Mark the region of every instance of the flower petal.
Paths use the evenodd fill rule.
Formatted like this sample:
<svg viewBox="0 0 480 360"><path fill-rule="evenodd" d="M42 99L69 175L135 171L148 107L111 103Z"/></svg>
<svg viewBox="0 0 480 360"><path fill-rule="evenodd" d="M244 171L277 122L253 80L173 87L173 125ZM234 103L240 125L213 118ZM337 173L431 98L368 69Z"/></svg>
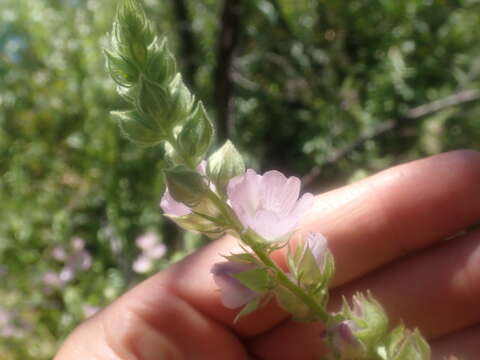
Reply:
<svg viewBox="0 0 480 360"><path fill-rule="evenodd" d="M191 209L184 204L175 200L170 194L167 188L162 198L160 204L160 206L165 213L172 216L176 216L178 217L182 216L187 215L191 213Z"/></svg>
<svg viewBox="0 0 480 360"><path fill-rule="evenodd" d="M231 309L237 308L253 300L257 294L257 293L244 285L232 275L254 268L253 264L238 263L230 261L215 263L210 272L214 275L214 280L220 290L221 300L224 306Z"/></svg>

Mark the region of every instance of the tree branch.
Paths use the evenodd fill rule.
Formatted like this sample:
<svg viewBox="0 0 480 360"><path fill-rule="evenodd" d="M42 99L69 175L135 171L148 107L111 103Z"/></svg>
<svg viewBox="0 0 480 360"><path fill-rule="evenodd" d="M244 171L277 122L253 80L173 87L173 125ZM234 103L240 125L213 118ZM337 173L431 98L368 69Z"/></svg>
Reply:
<svg viewBox="0 0 480 360"><path fill-rule="evenodd" d="M472 89L461 90L449 96L409 109L406 113L404 117L395 120L389 119L366 131L351 143L333 151L322 163L315 166L306 174L302 178L302 182L305 187L311 185L320 174L325 166L331 165L341 159L346 157L353 152L364 145L368 141L376 138L394 129L404 121L415 120L428 116L445 109L455 106L475 101L480 100L480 90Z"/></svg>

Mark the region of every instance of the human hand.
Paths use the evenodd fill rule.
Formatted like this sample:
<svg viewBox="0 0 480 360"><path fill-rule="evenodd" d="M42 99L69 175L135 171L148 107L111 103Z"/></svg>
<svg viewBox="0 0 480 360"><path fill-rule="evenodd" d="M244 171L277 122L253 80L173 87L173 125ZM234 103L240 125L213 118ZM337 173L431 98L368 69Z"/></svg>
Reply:
<svg viewBox="0 0 480 360"><path fill-rule="evenodd" d="M476 360L480 352L480 309L477 304L480 293L480 237L480 231L465 232L447 241L443 239L460 232L477 221L480 216L480 154L470 151L456 151L398 166L364 180L317 197L315 206L301 225L301 231L318 231L326 236L337 266L331 297L332 307L338 306L342 294L349 298L355 291L370 289L395 322L402 320L409 328L418 327L431 343L434 360L453 353L464 360ZM322 353L322 325L290 322L285 312L272 302L233 324L237 310L226 309L220 301L218 290L210 273L211 266L222 259L219 254L227 254L238 247L236 239L224 238L206 246L179 263L139 284L112 304L77 328L64 343L54 360L97 359L101 360L134 359L142 360L173 359L318 359ZM284 263L284 253L280 251L273 255L280 265Z"/></svg>

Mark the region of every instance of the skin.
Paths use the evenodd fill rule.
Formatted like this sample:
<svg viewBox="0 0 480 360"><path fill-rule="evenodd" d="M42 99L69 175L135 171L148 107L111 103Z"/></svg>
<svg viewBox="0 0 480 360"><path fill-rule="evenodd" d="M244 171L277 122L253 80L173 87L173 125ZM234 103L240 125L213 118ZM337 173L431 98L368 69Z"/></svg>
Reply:
<svg viewBox="0 0 480 360"><path fill-rule="evenodd" d="M391 168L364 180L318 196L315 205L302 222L297 238L307 231L319 231L327 237L337 265L336 275L332 285L332 309L338 306L341 295L349 296L357 291L369 289L384 306L394 323L402 321L409 327L418 327L431 343L434 360L453 354L465 360L478 359L480 354L480 306L480 230L464 231L480 218L480 153L464 150L439 155ZM323 351L320 324L292 323L288 315L272 302L234 324L233 320L238 310L224 309L210 272L211 265L222 260L220 254L227 254L239 248L235 239L223 238L210 244L178 263L148 279L126 293L109 306L81 325L67 338L54 360L100 360L253 359L319 359ZM280 266L284 265L285 254L281 250L273 255Z"/></svg>

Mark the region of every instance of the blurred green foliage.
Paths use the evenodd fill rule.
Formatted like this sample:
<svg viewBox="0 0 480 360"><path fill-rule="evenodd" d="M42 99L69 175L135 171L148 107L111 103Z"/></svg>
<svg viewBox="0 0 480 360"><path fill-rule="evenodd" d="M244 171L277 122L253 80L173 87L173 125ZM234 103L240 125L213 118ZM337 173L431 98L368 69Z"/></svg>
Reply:
<svg viewBox="0 0 480 360"><path fill-rule="evenodd" d="M231 29L222 20L222 11L233 4L231 0L144 0L147 12L162 34L166 35L193 92L203 100L219 124L227 119L216 111L219 79L213 75L221 64L217 40L224 31L233 30L238 38L225 79L234 89L230 97L229 136L246 154L251 166L262 169L277 168L291 174L304 175L311 189L322 189L363 176L392 164L459 147L478 147L480 140L479 106L480 44L477 30L480 24L480 0L354 0L348 1L278 0L238 1L235 15L240 25ZM152 271L163 268L204 242L196 236L180 234L170 223L162 220L158 205L164 186L160 175L161 155L159 149L138 147L122 137L108 111L125 108L105 70L103 53L114 15L116 0L2 0L0 7L0 265L0 359L49 359L65 335L87 315L89 307L102 307L145 276L133 272L132 265L140 252L134 239L153 230L170 249ZM44 274L61 271L62 264L52 254L57 245L67 246L73 237L82 237L93 260L92 267L61 287L47 287ZM5 331L7 322L18 330L12 334Z"/></svg>

